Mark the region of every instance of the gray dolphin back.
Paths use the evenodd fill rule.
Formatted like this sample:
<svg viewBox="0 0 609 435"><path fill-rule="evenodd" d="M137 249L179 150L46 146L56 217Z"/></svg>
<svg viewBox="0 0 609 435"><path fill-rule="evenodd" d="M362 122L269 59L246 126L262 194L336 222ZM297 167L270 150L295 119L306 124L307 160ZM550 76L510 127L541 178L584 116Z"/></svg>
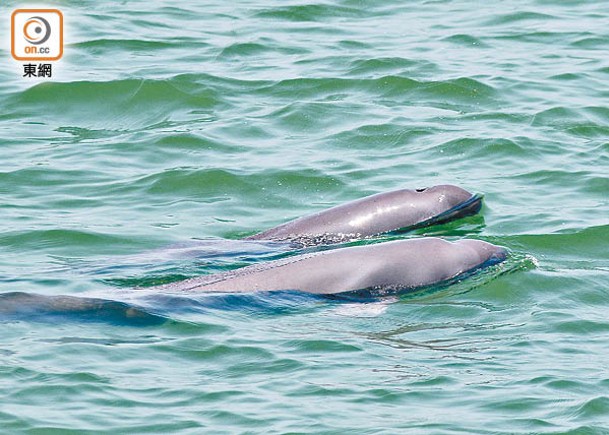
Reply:
<svg viewBox="0 0 609 435"><path fill-rule="evenodd" d="M477 213L481 206L481 196L474 195L456 186L443 185L422 189L404 189L377 194L330 208L286 223L247 238L251 240L291 240L302 241L306 244L316 244L342 242L356 238L365 237L407 228L412 228L439 223Z"/></svg>
<svg viewBox="0 0 609 435"><path fill-rule="evenodd" d="M465 239L455 242L450 242L437 238L420 238L353 247L343 248L295 256L251 266L228 272L208 275L162 286L158 291L211 292L237 292L295 290L318 294L333 294L373 288L410 289L442 282L489 263L502 261L506 256L505 249L482 241Z"/></svg>

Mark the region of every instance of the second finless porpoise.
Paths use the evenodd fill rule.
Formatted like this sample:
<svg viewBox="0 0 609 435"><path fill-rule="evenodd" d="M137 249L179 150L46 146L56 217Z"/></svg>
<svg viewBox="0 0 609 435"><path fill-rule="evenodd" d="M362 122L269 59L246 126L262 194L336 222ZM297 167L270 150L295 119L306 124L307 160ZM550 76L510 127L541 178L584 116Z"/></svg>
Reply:
<svg viewBox="0 0 609 435"><path fill-rule="evenodd" d="M406 290L441 283L485 265L503 261L507 254L505 249L483 241L468 239L451 242L438 238L419 238L354 247L350 247L294 256L282 259L249 266L232 271L202 276L153 288L158 291L211 292L240 292L294 290L317 294L334 294L369 289Z"/></svg>
<svg viewBox="0 0 609 435"><path fill-rule="evenodd" d="M454 242L450 242L437 238L421 238L338 249L295 256L250 266L228 272L207 275L165 285L146 288L146 295L158 293L181 293L185 294L222 292L222 293L289 290L296 290L316 294L335 294L363 290L384 291L393 293L448 282L478 268L504 261L507 254L505 249L482 241L465 239ZM164 319L130 304L112 300L78 296L54 296L24 293L1 293L0 298L0 319L51 319L82 315L85 320L135 321L146 324L161 323Z"/></svg>

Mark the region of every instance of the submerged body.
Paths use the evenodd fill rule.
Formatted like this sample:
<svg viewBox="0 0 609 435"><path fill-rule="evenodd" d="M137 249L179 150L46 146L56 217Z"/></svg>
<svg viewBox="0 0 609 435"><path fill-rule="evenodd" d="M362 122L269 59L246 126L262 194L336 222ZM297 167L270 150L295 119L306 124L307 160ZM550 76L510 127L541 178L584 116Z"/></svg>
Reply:
<svg viewBox="0 0 609 435"><path fill-rule="evenodd" d="M421 189L403 189L374 195L350 202L291 221L247 238L251 240L297 240L305 242L309 239L318 240L324 243L342 241L355 238L371 236L401 229L408 229L440 223L477 213L481 209L482 197L450 184Z"/></svg>
<svg viewBox="0 0 609 435"><path fill-rule="evenodd" d="M88 297L57 295L47 295L19 292L0 293L0 320L18 320L22 319L33 320L55 320L81 316L81 320L88 321L112 321L121 323L127 321L131 323L148 324L162 323L165 319L140 309L127 303L113 300Z"/></svg>
<svg viewBox="0 0 609 435"><path fill-rule="evenodd" d="M506 256L506 249L482 241L474 240L462 240L450 242L437 238L422 238L338 249L296 256L242 268L234 271L208 275L158 287L158 291L227 292L294 290L318 294L333 294L373 288L410 289L440 283L487 264L502 261Z"/></svg>

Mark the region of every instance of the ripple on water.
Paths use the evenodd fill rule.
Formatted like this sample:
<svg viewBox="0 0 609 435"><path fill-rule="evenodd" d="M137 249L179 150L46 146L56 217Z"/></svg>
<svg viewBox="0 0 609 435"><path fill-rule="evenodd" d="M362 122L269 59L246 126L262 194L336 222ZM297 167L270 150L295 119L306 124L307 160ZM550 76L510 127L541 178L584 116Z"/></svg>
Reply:
<svg viewBox="0 0 609 435"><path fill-rule="evenodd" d="M188 75L182 75L163 80L145 79L131 79L104 81L47 82L38 84L16 94L8 105L8 110L18 114L23 117L51 123L61 122L69 123L76 119L82 120L88 128L120 130L141 128L166 119L168 112L176 116L180 113L186 116L194 109L211 111L223 101L218 93L210 87L202 87ZM81 123L74 128L86 128Z"/></svg>
<svg viewBox="0 0 609 435"><path fill-rule="evenodd" d="M283 20L297 22L320 22L340 19L365 17L365 12L359 8L354 8L332 4L321 4L295 5L280 7L275 7L271 9L265 9L260 11L255 14L256 17L272 20Z"/></svg>

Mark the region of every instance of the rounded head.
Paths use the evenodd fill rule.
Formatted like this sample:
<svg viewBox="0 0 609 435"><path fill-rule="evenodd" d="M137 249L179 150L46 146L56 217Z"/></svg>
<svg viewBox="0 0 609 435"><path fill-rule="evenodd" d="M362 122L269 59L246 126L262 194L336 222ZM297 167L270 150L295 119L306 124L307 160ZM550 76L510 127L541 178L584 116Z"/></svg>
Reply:
<svg viewBox="0 0 609 435"><path fill-rule="evenodd" d="M457 186L451 185L437 185L437 186L415 189L414 191L432 201L438 205L438 210L446 211L458 206L466 202L475 196L475 195Z"/></svg>
<svg viewBox="0 0 609 435"><path fill-rule="evenodd" d="M333 243L355 237L364 237L402 229L413 229L419 227L447 222L465 216L477 213L481 207L482 197L473 194L459 187L451 185L440 185L432 187L417 189L403 189L381 193L343 204L286 223L248 238L251 239L299 239L303 242L308 237L324 236L322 243ZM312 244L320 244L314 240ZM337 238L329 237L336 234Z"/></svg>
<svg viewBox="0 0 609 435"><path fill-rule="evenodd" d="M437 185L437 186L415 189L405 189L385 194L394 200L394 204L399 204L400 215L394 223L399 225L393 228L413 228L445 223L463 217L478 213L482 206L482 196L473 194L462 188L452 185Z"/></svg>
<svg viewBox="0 0 609 435"><path fill-rule="evenodd" d="M489 265L499 263L505 260L508 255L508 251L503 247L479 240L469 239L462 239L455 242L454 243L467 248L470 252L474 252L478 257L480 265Z"/></svg>

